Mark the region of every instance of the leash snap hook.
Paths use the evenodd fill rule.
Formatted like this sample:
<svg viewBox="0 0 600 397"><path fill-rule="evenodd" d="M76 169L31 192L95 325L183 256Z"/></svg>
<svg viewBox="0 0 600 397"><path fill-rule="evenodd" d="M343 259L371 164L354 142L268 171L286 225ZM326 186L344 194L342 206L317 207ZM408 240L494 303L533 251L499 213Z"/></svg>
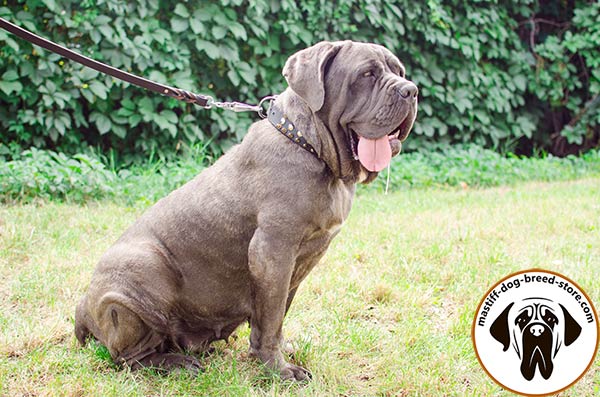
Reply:
<svg viewBox="0 0 600 397"><path fill-rule="evenodd" d="M208 102L205 108L210 109L214 107L236 112L254 112L258 113L261 118L265 118L266 115L264 106L267 102L270 108L271 102L278 96L272 95L261 99L258 105L253 105L245 103L239 102L220 102L216 101L210 96Z"/></svg>
<svg viewBox="0 0 600 397"><path fill-rule="evenodd" d="M261 108L257 105L252 105L244 103L238 102L232 102L226 109L231 110L235 112L243 112L250 111L259 113Z"/></svg>
<svg viewBox="0 0 600 397"><path fill-rule="evenodd" d="M261 99L258 105L258 109L257 113L262 119L266 118L264 104L268 102L267 112L270 107L271 107L272 103L277 97L277 95L271 95L265 97Z"/></svg>

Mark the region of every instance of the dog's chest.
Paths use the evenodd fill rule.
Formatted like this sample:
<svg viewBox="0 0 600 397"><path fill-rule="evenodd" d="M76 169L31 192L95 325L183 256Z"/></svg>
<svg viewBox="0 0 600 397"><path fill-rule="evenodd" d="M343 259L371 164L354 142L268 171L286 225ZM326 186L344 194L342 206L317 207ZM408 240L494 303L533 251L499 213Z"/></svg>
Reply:
<svg viewBox="0 0 600 397"><path fill-rule="evenodd" d="M347 218L351 208L354 191L354 186L348 187L340 182L339 186L333 185L334 188L329 191L328 199L323 201L318 209L318 214L315 219L315 228L310 230L304 237L300 245L297 257L295 269L291 282L291 289L295 288L306 276L324 255L334 237L338 234L343 223Z"/></svg>
<svg viewBox="0 0 600 397"><path fill-rule="evenodd" d="M322 228L335 236L348 216L352 205L355 189L355 184L347 185L338 179L330 191L328 206L323 211L323 219L324 223Z"/></svg>

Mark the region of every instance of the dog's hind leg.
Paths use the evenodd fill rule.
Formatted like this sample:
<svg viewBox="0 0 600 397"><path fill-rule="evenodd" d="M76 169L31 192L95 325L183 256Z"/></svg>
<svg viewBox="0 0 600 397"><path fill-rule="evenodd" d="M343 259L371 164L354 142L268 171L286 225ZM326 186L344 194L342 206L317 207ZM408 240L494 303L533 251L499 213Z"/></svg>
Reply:
<svg viewBox="0 0 600 397"><path fill-rule="evenodd" d="M201 365L197 358L179 353L170 352L172 345L169 335L157 331L143 320L138 314L121 302L116 293L108 293L101 301L98 319L100 335L98 338L108 349L115 363L128 366L133 370L139 369L143 367L153 367L164 370L185 369L195 373L199 372Z"/></svg>

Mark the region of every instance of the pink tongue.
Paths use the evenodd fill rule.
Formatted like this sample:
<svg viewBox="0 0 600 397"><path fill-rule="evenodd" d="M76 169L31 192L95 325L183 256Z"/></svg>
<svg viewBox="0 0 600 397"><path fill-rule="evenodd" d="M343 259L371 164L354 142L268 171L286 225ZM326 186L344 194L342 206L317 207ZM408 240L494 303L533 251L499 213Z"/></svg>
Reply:
<svg viewBox="0 0 600 397"><path fill-rule="evenodd" d="M357 149L359 160L366 169L373 172L379 172L388 166L391 160L392 152L388 136L384 136L376 140L359 137L359 141Z"/></svg>

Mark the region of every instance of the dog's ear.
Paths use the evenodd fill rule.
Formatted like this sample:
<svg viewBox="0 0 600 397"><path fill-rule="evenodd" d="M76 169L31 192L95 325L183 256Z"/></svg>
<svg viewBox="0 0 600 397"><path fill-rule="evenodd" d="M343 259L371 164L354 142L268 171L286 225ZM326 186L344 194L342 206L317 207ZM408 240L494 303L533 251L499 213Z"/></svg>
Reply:
<svg viewBox="0 0 600 397"><path fill-rule="evenodd" d="M508 314L510 310L514 304L514 302L508 305L504 310L496 319L492 324L490 328L490 332L493 337L498 341L503 344L503 351L507 351L510 345L510 334L508 322Z"/></svg>
<svg viewBox="0 0 600 397"><path fill-rule="evenodd" d="M291 89L306 101L310 108L315 112L321 109L323 105L325 97L324 78L327 66L339 51L344 44L340 42L322 42L298 52L288 59L283 69L283 75Z"/></svg>
<svg viewBox="0 0 600 397"><path fill-rule="evenodd" d="M581 332L582 328L577 322L570 314L567 310L563 305L559 304L561 308L564 315L565 321L564 330L565 328L565 339L564 341L566 346L568 346L574 342L579 336Z"/></svg>

